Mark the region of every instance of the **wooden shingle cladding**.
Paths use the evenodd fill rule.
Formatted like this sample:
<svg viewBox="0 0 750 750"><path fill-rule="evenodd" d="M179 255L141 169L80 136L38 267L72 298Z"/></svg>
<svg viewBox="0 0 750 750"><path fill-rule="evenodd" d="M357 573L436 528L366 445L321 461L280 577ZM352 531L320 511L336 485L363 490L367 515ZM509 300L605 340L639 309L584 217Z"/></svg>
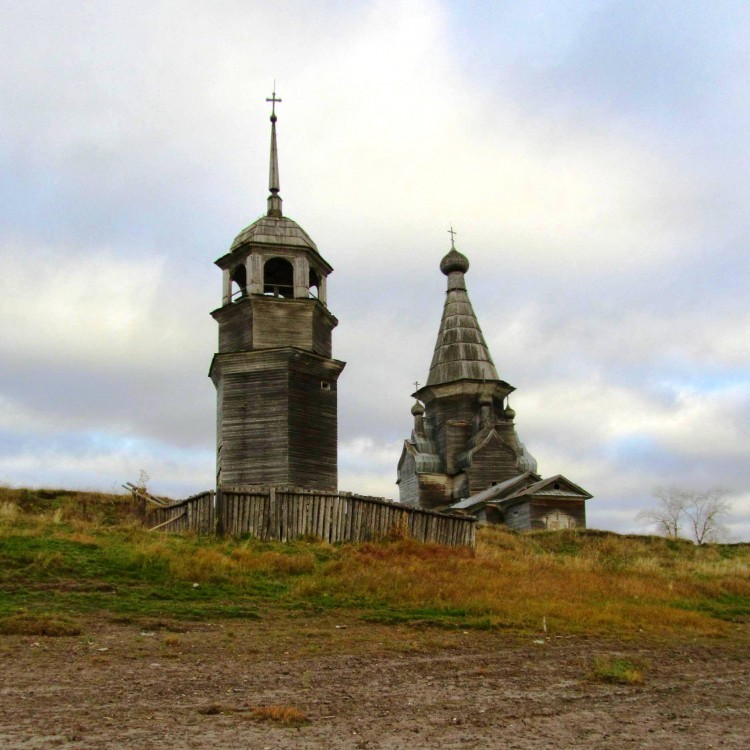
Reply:
<svg viewBox="0 0 750 750"><path fill-rule="evenodd" d="M451 497L453 482L445 473L435 473L417 470L413 457L406 452L399 464L398 474L399 500L404 505L429 509L438 509L443 508L448 504L446 499Z"/></svg>
<svg viewBox="0 0 750 750"><path fill-rule="evenodd" d="M287 484L331 490L337 489L337 379L345 363L292 348L216 354L209 373L217 388L217 463L218 485Z"/></svg>
<svg viewBox="0 0 750 750"><path fill-rule="evenodd" d="M286 484L330 490L337 490L337 379L345 364L332 358L332 331L338 322L321 299L309 297L310 269L314 269L321 284L332 269L320 256L312 240L297 224L283 217L264 217L239 234L230 253L216 262L225 271L223 305L211 313L219 326L219 351L215 356L209 373L217 389L217 486L255 484ZM281 258L292 273L289 287L282 288L279 294L266 294L265 264ZM229 293L238 268L247 282L239 296Z"/></svg>
<svg viewBox="0 0 750 750"><path fill-rule="evenodd" d="M480 401L489 399L492 404L490 411L493 424L503 434L515 435L513 425L503 417L503 401L514 388L503 381L493 382L464 380L420 388L416 395L424 401L426 413L423 418L426 430L433 436L435 451L439 457L442 469L450 480L443 483L446 493L444 502L448 503L457 498L466 496L471 493L469 476L465 469L473 463L465 458L468 450L478 447L471 441L482 429ZM508 472L490 471L492 481L509 476ZM487 473L477 463L476 475ZM516 458L514 454L509 462L514 465ZM511 440L508 445L515 446L515 442Z"/></svg>
<svg viewBox="0 0 750 750"><path fill-rule="evenodd" d="M553 523L585 527L585 501L592 495L559 476L544 481L537 473L537 463L519 439L515 426L515 413L507 399L515 389L499 377L466 290L465 275L469 267L468 259L453 247L441 261L440 269L447 277L447 293L427 382L412 395L419 401L413 408L431 441L420 444L417 427L405 444L398 470L398 480L402 501L422 507L446 509L471 514L488 523L502 522L511 503L513 528L539 528ZM554 484L565 485L569 488L559 492Z"/></svg>
<svg viewBox="0 0 750 750"><path fill-rule="evenodd" d="M406 440L404 446L397 470L397 484L399 488L399 499L402 504L412 507L418 507L420 498L419 493L419 479L417 474L415 458L409 449L409 442Z"/></svg>
<svg viewBox="0 0 750 750"><path fill-rule="evenodd" d="M502 521L508 528L519 531L528 530L555 530L569 528L586 528L585 498L574 499L567 497L532 497L525 500L507 504L495 503L488 504L487 508L493 506L497 508L501 515Z"/></svg>
<svg viewBox="0 0 750 750"><path fill-rule="evenodd" d="M279 100L272 94L268 211L237 234L229 250L214 263L222 270L222 306L211 313L219 327L219 346L209 372L217 391L217 487L256 485L290 485L335 492L337 488L337 381L345 363L332 359L332 332L338 322L327 308L327 277L334 269L323 259L312 239L295 221L283 215L280 192L275 105Z"/></svg>
<svg viewBox="0 0 750 750"><path fill-rule="evenodd" d="M474 494L495 483L503 481L521 473L518 464L518 451L502 440L496 429L490 429L480 438L476 447L472 449L466 460L467 464L465 470L468 480L468 489L470 494Z"/></svg>
<svg viewBox="0 0 750 750"><path fill-rule="evenodd" d="M345 364L336 360L314 356L301 352L294 352L289 363L289 483L299 486L335 491L337 487L337 380Z"/></svg>
<svg viewBox="0 0 750 750"><path fill-rule="evenodd" d="M332 353L332 330L339 323L321 302L315 299L288 299L270 296L255 295L242 298L213 311L212 315L219 325L219 353L276 348L288 346L310 351L325 357L330 357Z"/></svg>
<svg viewBox="0 0 750 750"><path fill-rule="evenodd" d="M499 378L465 287L464 272L451 270L448 274L448 289L427 382L428 386L464 380L498 382Z"/></svg>
<svg viewBox="0 0 750 750"><path fill-rule="evenodd" d="M451 478L444 474L430 473L425 472L417 475L419 492L419 507L432 510L444 509L446 505L446 498L451 497L452 487L452 482Z"/></svg>

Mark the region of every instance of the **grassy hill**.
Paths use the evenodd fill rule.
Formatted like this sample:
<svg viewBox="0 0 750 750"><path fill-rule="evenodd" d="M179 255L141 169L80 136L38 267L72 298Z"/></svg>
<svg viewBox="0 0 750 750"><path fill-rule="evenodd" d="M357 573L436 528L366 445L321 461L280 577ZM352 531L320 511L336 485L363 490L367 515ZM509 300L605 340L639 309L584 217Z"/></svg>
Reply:
<svg viewBox="0 0 750 750"><path fill-rule="evenodd" d="M304 539L288 545L147 532L133 521L133 505L127 496L64 491L0 488L0 633L71 634L84 631L94 618L128 621L155 617L172 621L262 618L279 609L318 614L341 610L364 621L468 629L505 629L510 632L567 635L691 638L730 636L750 623L750 545L710 545L698 547L686 541L585 530L515 534L499 528L480 529L476 551L443 548L408 540L335 546Z"/></svg>

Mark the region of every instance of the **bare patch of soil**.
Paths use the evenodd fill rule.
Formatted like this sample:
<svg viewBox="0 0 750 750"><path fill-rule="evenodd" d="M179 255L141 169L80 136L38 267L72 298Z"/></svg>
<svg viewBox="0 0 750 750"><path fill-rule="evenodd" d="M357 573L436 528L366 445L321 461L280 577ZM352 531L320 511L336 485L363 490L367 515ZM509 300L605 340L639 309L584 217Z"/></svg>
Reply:
<svg viewBox="0 0 750 750"><path fill-rule="evenodd" d="M268 613L259 621L188 625L156 622L89 622L79 637L0 636L0 746L8 750L46 748L233 749L342 748L556 748L750 748L750 649L745 625L731 641L654 643L606 641L579 637L536 639L481 632L455 632L367 624L348 616ZM597 681L593 676L595 660L624 657L642 667L642 684L620 685ZM275 716L298 716L296 721L275 720Z"/></svg>

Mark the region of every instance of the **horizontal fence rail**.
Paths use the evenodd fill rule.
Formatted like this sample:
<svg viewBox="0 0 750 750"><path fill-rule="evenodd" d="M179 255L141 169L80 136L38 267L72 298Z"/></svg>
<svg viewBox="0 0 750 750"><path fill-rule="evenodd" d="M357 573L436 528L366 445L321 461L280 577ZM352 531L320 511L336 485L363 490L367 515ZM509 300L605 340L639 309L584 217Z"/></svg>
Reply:
<svg viewBox="0 0 750 750"><path fill-rule="evenodd" d="M151 509L145 521L153 531L212 533L234 537L249 535L261 540L290 541L301 538L315 538L331 543L372 541L405 538L451 546L474 547L476 542L476 519L470 516L456 515L409 507L382 499L341 492L326 492L295 487L250 486L219 489L216 493L208 491L167 506Z"/></svg>

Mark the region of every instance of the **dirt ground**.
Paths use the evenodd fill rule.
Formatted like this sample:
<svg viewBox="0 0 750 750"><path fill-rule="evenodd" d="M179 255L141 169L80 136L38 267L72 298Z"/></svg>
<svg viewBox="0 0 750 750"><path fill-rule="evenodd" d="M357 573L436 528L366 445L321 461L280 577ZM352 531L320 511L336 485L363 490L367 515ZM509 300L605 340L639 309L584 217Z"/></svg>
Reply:
<svg viewBox="0 0 750 750"><path fill-rule="evenodd" d="M0 748L30 750L34 748L209 748L223 750L277 748L584 748L750 748L750 652L747 634L740 630L732 641L649 644L578 637L521 638L495 633L445 631L369 624L332 615L276 614L258 621L190 624L93 621L79 637L2 636L0 642ZM643 666L644 682L639 685L610 685L591 678L596 657L623 656ZM252 708L270 705L292 706L306 714L307 721L299 726L286 726L253 719Z"/></svg>

